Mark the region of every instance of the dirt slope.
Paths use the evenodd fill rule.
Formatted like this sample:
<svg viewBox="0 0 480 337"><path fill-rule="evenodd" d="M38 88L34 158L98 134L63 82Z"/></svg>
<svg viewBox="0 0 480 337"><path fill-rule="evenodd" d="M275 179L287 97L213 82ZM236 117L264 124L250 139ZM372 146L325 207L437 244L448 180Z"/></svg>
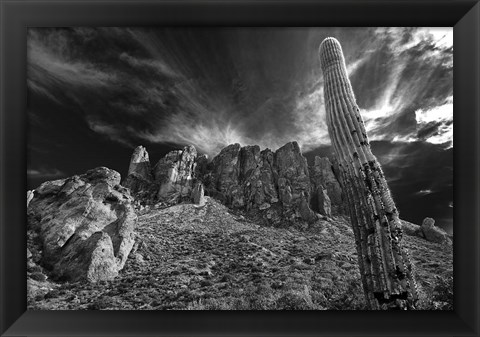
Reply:
<svg viewBox="0 0 480 337"><path fill-rule="evenodd" d="M84 283L61 283L30 279L29 309L35 309L254 309L347 310L364 308L364 300L359 278L353 234L346 219L341 217L318 221L307 229L263 227L255 224L240 214L233 214L230 210L213 199L207 197L206 205L202 208L192 204L182 204L163 209L150 209L139 214L136 244L119 276L113 281L94 284ZM451 300L452 246L435 244L416 237L406 236L404 241L416 266L421 297L421 309L449 309Z"/></svg>

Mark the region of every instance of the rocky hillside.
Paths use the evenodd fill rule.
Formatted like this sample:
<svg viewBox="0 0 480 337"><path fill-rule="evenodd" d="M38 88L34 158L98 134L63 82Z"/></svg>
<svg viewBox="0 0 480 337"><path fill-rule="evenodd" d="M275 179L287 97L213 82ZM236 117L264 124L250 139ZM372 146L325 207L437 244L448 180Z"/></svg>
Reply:
<svg viewBox="0 0 480 337"><path fill-rule="evenodd" d="M198 156L193 146L169 153L152 167L146 148L138 147L132 156L127 177L120 183L120 174L106 168L97 168L82 175L45 183L27 194L28 216L28 305L30 309L356 309L365 307L360 281L353 235L342 199L342 190L336 177L334 165L326 158L317 157L310 168L294 141L273 152L267 149L262 151L256 146L229 145L210 161L204 156ZM433 219L427 218L421 227L404 221L404 242L414 262L421 295L421 307L425 309L452 309L452 238L434 225Z"/></svg>

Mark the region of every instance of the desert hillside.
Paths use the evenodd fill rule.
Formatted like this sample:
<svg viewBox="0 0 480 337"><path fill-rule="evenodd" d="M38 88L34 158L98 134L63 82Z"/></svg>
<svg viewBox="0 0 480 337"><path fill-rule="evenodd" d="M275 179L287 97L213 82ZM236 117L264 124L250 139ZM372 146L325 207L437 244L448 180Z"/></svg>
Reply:
<svg viewBox="0 0 480 337"><path fill-rule="evenodd" d="M346 216L325 217L307 225L290 226L283 228L256 224L255 219L245 212L233 211L212 198L206 196L204 206L186 203L169 206L151 206L138 211L135 233L135 243L123 268L115 278L92 283L87 280L66 281L53 275L42 266L40 246L30 239L29 246L37 263L30 256L28 271L28 309L42 310L85 309L142 309L146 310L175 309L255 309L339 310L364 309L365 304L360 279L353 235ZM420 237L407 235L403 239L416 267L421 309L452 309L452 245L430 242Z"/></svg>

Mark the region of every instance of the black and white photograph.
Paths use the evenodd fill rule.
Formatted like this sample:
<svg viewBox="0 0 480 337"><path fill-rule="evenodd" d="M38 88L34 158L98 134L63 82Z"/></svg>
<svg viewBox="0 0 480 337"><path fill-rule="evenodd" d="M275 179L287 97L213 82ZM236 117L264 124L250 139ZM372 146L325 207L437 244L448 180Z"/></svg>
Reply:
<svg viewBox="0 0 480 337"><path fill-rule="evenodd" d="M71 27L65 28L27 27L27 55L27 150L27 310L453 310L453 188L453 27Z"/></svg>

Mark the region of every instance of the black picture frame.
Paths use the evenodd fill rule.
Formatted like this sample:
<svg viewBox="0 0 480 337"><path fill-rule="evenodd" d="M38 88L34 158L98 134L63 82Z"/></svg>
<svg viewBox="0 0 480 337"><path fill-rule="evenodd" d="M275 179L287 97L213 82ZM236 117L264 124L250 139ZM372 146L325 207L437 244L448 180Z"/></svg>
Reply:
<svg viewBox="0 0 480 337"><path fill-rule="evenodd" d="M304 1L285 0L269 1L218 1L214 0L140 1L129 0L113 1L1 0L1 76L0 151L1 159L0 182L0 332L2 336L191 336L380 336L479 336L479 290L479 176L480 14L480 3L470 0L362 1ZM151 26L429 26L454 26L454 185L454 217L455 227L454 250L454 310L446 312L370 312L366 311L290 312L215 312L73 311L26 311L26 173L26 28L50 26Z"/></svg>

